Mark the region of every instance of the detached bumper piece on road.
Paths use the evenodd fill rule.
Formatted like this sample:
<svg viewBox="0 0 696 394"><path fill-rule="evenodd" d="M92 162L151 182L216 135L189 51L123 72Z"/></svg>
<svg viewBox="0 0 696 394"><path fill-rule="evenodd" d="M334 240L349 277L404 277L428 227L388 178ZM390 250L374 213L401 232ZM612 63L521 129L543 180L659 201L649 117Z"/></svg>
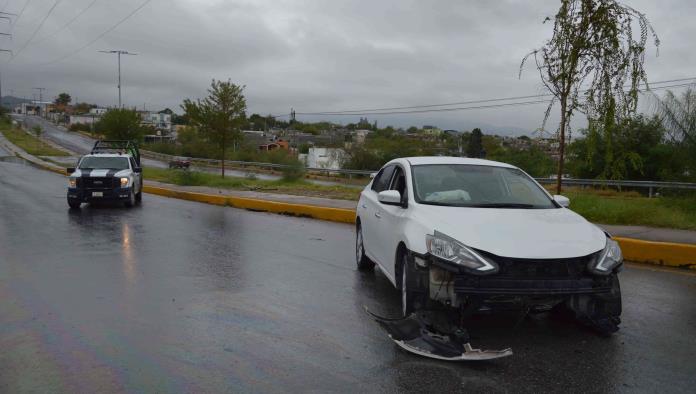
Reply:
<svg viewBox="0 0 696 394"><path fill-rule="evenodd" d="M403 319L392 319L384 318L374 314L365 308L366 312L380 324L396 344L405 350L415 354L430 358L448 361L473 361L490 360L509 356L513 354L510 348L502 350L487 350L473 349L469 341L468 333L462 328L450 334L438 334L429 329L432 325L424 314L413 314Z"/></svg>

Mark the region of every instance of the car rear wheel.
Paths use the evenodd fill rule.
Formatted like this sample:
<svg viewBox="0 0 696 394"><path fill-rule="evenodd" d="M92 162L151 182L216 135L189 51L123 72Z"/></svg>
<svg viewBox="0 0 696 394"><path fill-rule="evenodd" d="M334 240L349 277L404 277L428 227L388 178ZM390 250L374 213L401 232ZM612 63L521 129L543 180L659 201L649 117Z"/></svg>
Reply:
<svg viewBox="0 0 696 394"><path fill-rule="evenodd" d="M68 204L71 209L79 209L81 206L81 202L72 200L68 200Z"/></svg>
<svg viewBox="0 0 696 394"><path fill-rule="evenodd" d="M357 266L358 270L365 271L373 269L376 264L366 256L364 246L362 230L360 224L358 224L356 230L356 258Z"/></svg>

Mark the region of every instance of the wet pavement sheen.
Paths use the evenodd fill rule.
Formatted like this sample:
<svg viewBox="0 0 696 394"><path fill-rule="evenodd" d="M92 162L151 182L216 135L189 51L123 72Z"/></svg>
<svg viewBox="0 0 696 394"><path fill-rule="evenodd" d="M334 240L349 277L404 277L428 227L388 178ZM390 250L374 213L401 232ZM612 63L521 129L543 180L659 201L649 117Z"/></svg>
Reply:
<svg viewBox="0 0 696 394"><path fill-rule="evenodd" d="M65 198L65 178L26 166L0 161L0 392L398 392L691 392L696 384L696 302L696 276L631 266L622 273L624 308L622 331L610 338L602 338L573 323L544 315L529 316L520 322L515 314L476 317L471 330L475 346L497 348L512 346L515 355L506 359L476 363L447 363L420 358L399 350L363 311L364 304L379 313L397 315L400 297L382 273L359 273L353 262L354 235L352 226L206 205L145 195L143 205L135 208L83 206L82 211L69 212Z"/></svg>

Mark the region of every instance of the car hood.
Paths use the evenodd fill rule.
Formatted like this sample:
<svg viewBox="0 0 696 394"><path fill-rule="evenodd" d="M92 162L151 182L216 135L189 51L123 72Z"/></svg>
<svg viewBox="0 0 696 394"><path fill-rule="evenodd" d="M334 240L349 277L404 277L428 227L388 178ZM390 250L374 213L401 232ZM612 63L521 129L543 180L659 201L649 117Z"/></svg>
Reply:
<svg viewBox="0 0 696 394"><path fill-rule="evenodd" d="M120 170L96 169L88 170L75 169L77 170L69 176L74 177L83 177L81 176L89 177L126 177L131 174L131 170L128 169Z"/></svg>
<svg viewBox="0 0 696 394"><path fill-rule="evenodd" d="M438 231L458 240L470 247L504 257L545 259L566 258L585 256L603 249L606 243L606 236L602 230L571 210L563 208L555 209L507 209L450 207L421 205L419 210L420 222L430 224L429 229Z"/></svg>

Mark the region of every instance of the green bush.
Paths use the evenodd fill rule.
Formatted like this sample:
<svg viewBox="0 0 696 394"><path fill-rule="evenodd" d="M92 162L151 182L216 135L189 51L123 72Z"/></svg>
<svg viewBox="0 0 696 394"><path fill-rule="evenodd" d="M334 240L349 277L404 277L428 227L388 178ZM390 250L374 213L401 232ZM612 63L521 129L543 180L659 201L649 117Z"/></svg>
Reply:
<svg viewBox="0 0 696 394"><path fill-rule="evenodd" d="M295 159L294 161L286 163L286 167L282 168L283 179L287 181L296 181L300 179L304 178L305 172L305 166L299 161Z"/></svg>
<svg viewBox="0 0 696 394"><path fill-rule="evenodd" d="M198 172L186 170L174 170L174 180L175 184L185 186L200 186L206 184L206 179L205 174Z"/></svg>

